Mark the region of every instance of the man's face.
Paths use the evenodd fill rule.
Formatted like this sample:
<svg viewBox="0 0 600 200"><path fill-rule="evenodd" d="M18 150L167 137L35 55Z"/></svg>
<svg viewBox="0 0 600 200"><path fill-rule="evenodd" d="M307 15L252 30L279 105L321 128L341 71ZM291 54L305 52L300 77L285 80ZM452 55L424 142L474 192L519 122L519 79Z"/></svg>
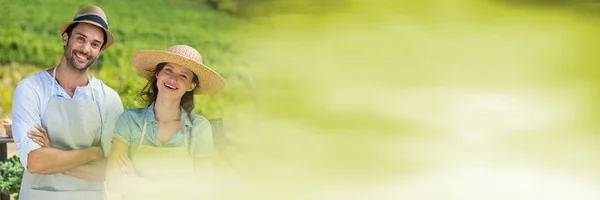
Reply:
<svg viewBox="0 0 600 200"><path fill-rule="evenodd" d="M65 57L68 65L75 69L79 71L86 71L93 63L99 56L102 45L105 41L104 40L104 33L100 28L90 24L84 23L80 23L73 29L70 38L65 32L63 35L63 41L66 45L64 53L64 57Z"/></svg>

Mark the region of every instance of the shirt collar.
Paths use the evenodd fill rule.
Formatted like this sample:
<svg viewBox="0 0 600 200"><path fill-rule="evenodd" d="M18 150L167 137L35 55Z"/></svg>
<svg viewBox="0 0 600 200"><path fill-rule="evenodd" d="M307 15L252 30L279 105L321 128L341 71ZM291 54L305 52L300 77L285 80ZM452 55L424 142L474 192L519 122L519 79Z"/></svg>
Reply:
<svg viewBox="0 0 600 200"><path fill-rule="evenodd" d="M157 123L156 118L154 112L154 101L151 105L146 108L146 121L149 123ZM184 107L180 107L181 113L181 119L186 126L191 127L192 125L191 120L188 116L187 112L182 108Z"/></svg>

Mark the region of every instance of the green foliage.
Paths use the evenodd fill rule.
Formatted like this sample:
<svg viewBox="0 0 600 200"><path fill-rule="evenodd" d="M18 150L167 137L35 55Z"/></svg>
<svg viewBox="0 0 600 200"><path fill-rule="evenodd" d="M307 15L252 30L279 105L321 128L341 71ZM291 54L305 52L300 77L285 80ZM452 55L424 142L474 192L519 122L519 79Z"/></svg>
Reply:
<svg viewBox="0 0 600 200"><path fill-rule="evenodd" d="M0 177L2 177L0 180L0 193L9 195L14 194L18 194L20 189L21 181L23 175L24 169L20 161L18 156L14 156L4 162L0 163Z"/></svg>
<svg viewBox="0 0 600 200"><path fill-rule="evenodd" d="M227 13L233 14L237 14L238 12L239 3L238 0L208 0L207 3L209 5L218 10L223 11Z"/></svg>
<svg viewBox="0 0 600 200"><path fill-rule="evenodd" d="M24 78L40 70L40 69L31 66L10 64L11 65L0 66L0 89L0 106L0 113L6 115L10 112L11 108L11 104L14 90L18 82ZM9 117L7 116L0 116L1 117Z"/></svg>
<svg viewBox="0 0 600 200"><path fill-rule="evenodd" d="M235 93L247 91L249 87L246 75L239 72L243 65L239 57L243 47L243 35L239 29L245 21L234 16L212 9L205 1L183 0L172 0L123 1L115 0L91 1L68 1L50 0L42 1L36 0L18 1L0 0L0 13L4 13L0 21L0 53L0 65L13 65L12 71L0 67L0 78L3 82L1 93L1 115L10 112L12 93L17 82L23 78L25 73L18 72L20 77L13 77L8 81L4 81L8 74L16 73L14 69L26 65L37 66L39 70L46 69L58 64L63 52L59 27L63 23L69 21L80 7L91 4L101 6L107 14L110 31L116 36L116 41L110 48L103 52L92 68L92 74L117 91L120 95L125 108L133 108L145 106L145 102L140 102L137 95L146 83L131 66L129 57L133 51L144 49L165 49L176 44L186 44L195 48L202 54L204 63L218 72L226 79L227 85L235 85L235 89L228 87L220 94L209 96L196 96L196 112L204 115L209 118L224 117L223 107L234 102L229 100L239 99Z"/></svg>
<svg viewBox="0 0 600 200"><path fill-rule="evenodd" d="M56 64L62 53L61 34L58 28L63 22L70 21L79 7L89 4L95 4L101 6L108 15L109 27L117 39L116 44L102 54L102 66L111 67L117 65L118 58L127 58L132 51L149 48L164 49L175 44L187 44L196 48L205 56L205 60L210 64L216 64L223 67L229 66L229 61L224 61L239 50L233 48L237 40L234 33L236 26L240 24L237 19L228 15L214 11L201 3L182 1L163 1L159 0L139 1L125 1L111 0L99 2L61 1L40 1L33 5L31 1L14 1L0 0L4 14L0 21L0 34L4 36L0 38L0 51L7 53L0 55L0 63L6 64L11 62L24 63L47 67Z"/></svg>
<svg viewBox="0 0 600 200"><path fill-rule="evenodd" d="M235 16L245 18L250 18L263 17L272 15L296 13L313 14L328 13L333 11L340 10L350 4L350 1L346 0L326 0L328 1L316 0L288 1L279 0L196 0L200 2L204 2L209 6L215 10Z"/></svg>

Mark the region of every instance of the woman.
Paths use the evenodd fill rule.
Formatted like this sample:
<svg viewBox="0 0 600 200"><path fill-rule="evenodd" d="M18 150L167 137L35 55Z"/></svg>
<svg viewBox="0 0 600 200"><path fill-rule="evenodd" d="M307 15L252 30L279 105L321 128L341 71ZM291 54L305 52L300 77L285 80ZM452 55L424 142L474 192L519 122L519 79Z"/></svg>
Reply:
<svg viewBox="0 0 600 200"><path fill-rule="evenodd" d="M212 152L213 148L212 131L209 121L201 116L191 113L194 107L194 94L212 94L221 90L225 84L223 78L217 73L203 64L200 54L194 48L184 45L176 45L166 51L150 50L145 50L134 52L131 57L131 61L137 72L149 81L140 94L148 103L148 108L129 109L122 113L118 120L114 131L115 135L108 159L107 171L107 186L110 191L124 194L128 199L148 199L148 197L157 197L156 194L168 194L170 198L179 197L174 195L188 195L181 192L191 189L182 187L182 178L196 183L204 177L193 176L210 170Z"/></svg>

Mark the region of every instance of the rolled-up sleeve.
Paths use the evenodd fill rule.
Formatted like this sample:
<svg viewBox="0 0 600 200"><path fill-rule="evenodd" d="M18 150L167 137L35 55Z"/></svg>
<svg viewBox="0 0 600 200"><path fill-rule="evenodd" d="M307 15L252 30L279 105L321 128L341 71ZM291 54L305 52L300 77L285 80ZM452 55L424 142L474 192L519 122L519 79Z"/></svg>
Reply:
<svg viewBox="0 0 600 200"><path fill-rule="evenodd" d="M118 139L128 145L131 145L132 137L131 125L132 121L128 111L125 111L119 116L115 124L114 131L114 139Z"/></svg>
<svg viewBox="0 0 600 200"><path fill-rule="evenodd" d="M196 136L194 151L194 157L198 158L207 157L213 157L213 136L212 129L211 125L208 120L203 117L199 116L194 116L193 126L192 131L193 135Z"/></svg>
<svg viewBox="0 0 600 200"><path fill-rule="evenodd" d="M12 128L13 136L17 149L17 154L20 158L20 160L25 169L27 169L28 155L30 152L41 147L27 136L30 130L35 130L35 125L41 125L41 121L40 104L39 99L34 90L30 86L23 82L20 82L14 91L12 105Z"/></svg>

